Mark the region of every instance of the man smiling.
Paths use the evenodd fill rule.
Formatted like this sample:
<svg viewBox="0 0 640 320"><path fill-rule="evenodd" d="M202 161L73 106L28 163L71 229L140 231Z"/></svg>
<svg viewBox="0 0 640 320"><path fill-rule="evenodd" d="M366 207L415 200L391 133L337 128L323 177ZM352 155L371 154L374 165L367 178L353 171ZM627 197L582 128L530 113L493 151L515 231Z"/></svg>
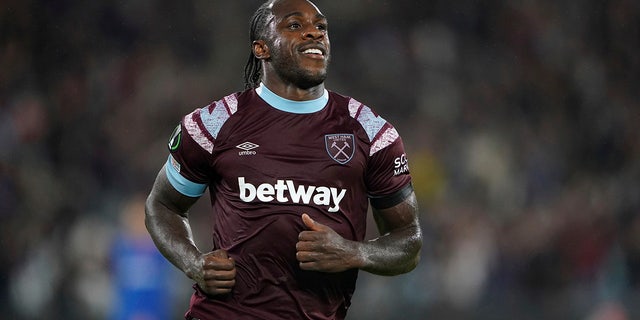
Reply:
<svg viewBox="0 0 640 320"><path fill-rule="evenodd" d="M381 275L395 275L411 271L417 265L422 241L417 205L402 140L395 128L370 108L354 99L326 90L324 84L330 59L330 46L327 19L313 3L305 0L274 0L264 3L255 13L251 22L251 52L245 71L246 91L231 94L185 116L170 138L168 160L159 173L147 200L146 225L156 245L165 257L196 283L186 319L345 319L359 270ZM208 188L211 196L213 220L213 249L204 253L194 245L187 211ZM369 203L380 233L380 237L364 241Z"/></svg>

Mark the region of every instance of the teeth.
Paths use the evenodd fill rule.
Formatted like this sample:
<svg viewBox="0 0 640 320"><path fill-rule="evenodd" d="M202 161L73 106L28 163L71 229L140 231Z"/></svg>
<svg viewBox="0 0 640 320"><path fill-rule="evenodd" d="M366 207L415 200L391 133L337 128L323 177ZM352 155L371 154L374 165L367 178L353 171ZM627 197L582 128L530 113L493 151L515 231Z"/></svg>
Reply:
<svg viewBox="0 0 640 320"><path fill-rule="evenodd" d="M302 53L309 54L317 54L322 55L322 51L318 49L307 49Z"/></svg>

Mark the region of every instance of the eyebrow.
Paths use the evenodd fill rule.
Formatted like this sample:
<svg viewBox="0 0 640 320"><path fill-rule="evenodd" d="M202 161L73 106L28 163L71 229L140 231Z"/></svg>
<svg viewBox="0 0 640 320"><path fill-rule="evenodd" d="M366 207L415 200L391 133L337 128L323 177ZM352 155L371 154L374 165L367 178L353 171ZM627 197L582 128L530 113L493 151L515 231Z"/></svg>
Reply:
<svg viewBox="0 0 640 320"><path fill-rule="evenodd" d="M282 17L282 20L286 20L288 18L292 16L302 16L304 15L300 12L293 12L288 14ZM322 19L326 20L327 18L323 14L319 13L315 15L316 19Z"/></svg>

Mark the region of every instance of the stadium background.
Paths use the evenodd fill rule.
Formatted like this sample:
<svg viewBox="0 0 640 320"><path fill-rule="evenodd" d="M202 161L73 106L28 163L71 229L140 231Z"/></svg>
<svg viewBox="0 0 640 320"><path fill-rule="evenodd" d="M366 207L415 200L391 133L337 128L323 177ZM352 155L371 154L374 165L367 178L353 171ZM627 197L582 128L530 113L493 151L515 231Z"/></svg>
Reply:
<svg viewBox="0 0 640 320"><path fill-rule="evenodd" d="M640 3L632 0L448 1L420 1L326 0L317 2L330 21L333 61L327 87L358 98L386 116L404 137L420 201L425 240L421 264L413 273L393 278L361 275L349 319L571 319L608 320L639 318L640 252ZM0 0L0 235L0 319L106 319L120 290L113 255L113 244L140 233L141 203L166 155L166 143L180 116L226 93L242 89L242 72L248 52L248 18L260 1L212 1L202 0L72 1ZM163 290L170 292L176 319L186 308L191 283L170 268ZM208 247L206 201L201 201L192 212L199 244ZM134 265L125 271L131 275L146 274Z"/></svg>

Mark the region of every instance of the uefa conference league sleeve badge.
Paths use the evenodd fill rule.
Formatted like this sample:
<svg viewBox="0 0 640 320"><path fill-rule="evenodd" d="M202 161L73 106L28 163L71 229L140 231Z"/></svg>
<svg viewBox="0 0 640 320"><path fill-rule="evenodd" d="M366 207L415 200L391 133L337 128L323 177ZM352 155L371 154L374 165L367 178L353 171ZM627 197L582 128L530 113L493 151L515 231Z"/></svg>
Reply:
<svg viewBox="0 0 640 320"><path fill-rule="evenodd" d="M177 150L180 145L181 139L181 126L182 125L178 124L171 135L168 145L169 151L173 153Z"/></svg>

